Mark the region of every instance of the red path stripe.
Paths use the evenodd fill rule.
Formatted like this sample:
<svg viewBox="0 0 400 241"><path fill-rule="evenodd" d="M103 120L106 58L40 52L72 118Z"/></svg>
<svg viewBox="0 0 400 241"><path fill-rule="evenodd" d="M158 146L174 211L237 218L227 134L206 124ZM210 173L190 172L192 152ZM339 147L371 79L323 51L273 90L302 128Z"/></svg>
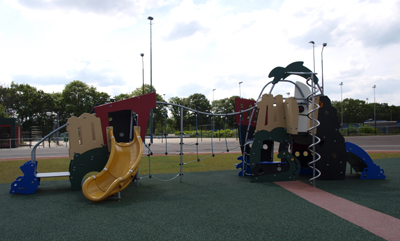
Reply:
<svg viewBox="0 0 400 241"><path fill-rule="evenodd" d="M340 217L365 229L370 232L387 240L400 240L400 220L388 215L371 209L334 195L309 185L300 181L287 181L283 182L274 182L278 185L308 201L335 214Z"/></svg>

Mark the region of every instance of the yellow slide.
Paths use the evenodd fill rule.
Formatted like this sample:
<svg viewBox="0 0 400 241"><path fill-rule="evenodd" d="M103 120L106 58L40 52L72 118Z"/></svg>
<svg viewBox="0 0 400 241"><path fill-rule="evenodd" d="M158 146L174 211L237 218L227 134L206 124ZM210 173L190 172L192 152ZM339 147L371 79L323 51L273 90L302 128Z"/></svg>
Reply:
<svg viewBox="0 0 400 241"><path fill-rule="evenodd" d="M92 201L101 201L114 194L126 188L135 176L137 172L143 153L143 144L140 135L140 131L138 127L135 127L134 132L134 138L132 142L126 143L117 143L115 140L112 127L107 127L108 136L111 141L109 143L111 150L108 161L105 167L101 172L94 176L89 177L84 183L82 187L82 191L85 197Z"/></svg>

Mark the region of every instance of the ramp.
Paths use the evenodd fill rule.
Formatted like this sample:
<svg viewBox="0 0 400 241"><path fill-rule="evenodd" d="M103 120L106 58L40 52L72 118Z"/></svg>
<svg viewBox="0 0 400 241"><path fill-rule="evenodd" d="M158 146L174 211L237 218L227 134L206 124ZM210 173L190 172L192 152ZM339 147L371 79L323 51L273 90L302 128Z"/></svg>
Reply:
<svg viewBox="0 0 400 241"><path fill-rule="evenodd" d="M101 201L112 195L125 189L131 182L136 175L143 152L143 144L140 135L140 131L138 127L135 127L134 134L134 138L132 142L124 143L117 143L115 140L112 127L107 127L107 130L110 141L111 152L107 163L105 167L101 172L94 176L89 177L84 183L82 187L82 191L85 197L92 201Z"/></svg>
<svg viewBox="0 0 400 241"><path fill-rule="evenodd" d="M384 174L384 170L379 167L381 166L376 165L368 154L360 147L355 144L350 142L346 142L347 161L356 172L360 175L360 179L385 179L386 177Z"/></svg>

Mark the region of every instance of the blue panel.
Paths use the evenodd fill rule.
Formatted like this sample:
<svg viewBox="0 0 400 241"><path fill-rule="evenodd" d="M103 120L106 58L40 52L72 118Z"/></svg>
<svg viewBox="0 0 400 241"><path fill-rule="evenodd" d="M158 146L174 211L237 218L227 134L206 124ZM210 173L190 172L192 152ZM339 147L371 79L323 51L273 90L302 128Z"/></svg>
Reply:
<svg viewBox="0 0 400 241"><path fill-rule="evenodd" d="M18 193L25 194L32 194L37 190L38 190L39 181L37 177L36 178L37 168L37 161L27 161L27 162L23 164L20 168L24 174L24 176L19 176L11 185L11 187L10 194L14 194Z"/></svg>
<svg viewBox="0 0 400 241"><path fill-rule="evenodd" d="M262 164L266 165L281 164L286 164L286 162L277 162L271 161L273 162L259 162L259 164L261 164L262 166Z"/></svg>
<svg viewBox="0 0 400 241"><path fill-rule="evenodd" d="M237 164L236 165L236 169L241 169L241 170L238 174L238 176L243 177L244 175L243 176L243 156L240 156L236 159L242 161L242 162L241 162ZM245 176L251 176L251 169L249 164L246 164L247 163L249 163L249 160L246 158L245 166L246 165L245 172L246 173Z"/></svg>
<svg viewBox="0 0 400 241"><path fill-rule="evenodd" d="M381 166L376 165L368 154L360 147L350 142L346 142L346 152L349 152L355 154L359 159L361 161L365 163L367 167L364 168L360 177L362 179L385 179L386 177L384 174L384 170L379 167Z"/></svg>

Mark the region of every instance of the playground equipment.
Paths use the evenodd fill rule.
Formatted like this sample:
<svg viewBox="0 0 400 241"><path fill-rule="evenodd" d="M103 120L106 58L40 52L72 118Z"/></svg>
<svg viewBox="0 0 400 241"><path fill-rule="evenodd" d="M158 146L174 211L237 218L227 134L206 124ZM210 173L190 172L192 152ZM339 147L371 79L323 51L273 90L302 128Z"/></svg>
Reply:
<svg viewBox="0 0 400 241"><path fill-rule="evenodd" d="M84 183L82 187L83 194L90 200L95 201L101 201L114 194L121 191L126 188L136 175L143 152L143 144L139 132L139 128L135 127L134 136L133 141L128 143L118 143L115 139L112 127L108 127L107 130L108 136L107 138L110 142L111 151L108 162L104 168L99 174L89 177Z"/></svg>
<svg viewBox="0 0 400 241"><path fill-rule="evenodd" d="M346 142L346 149L347 153L348 161L354 170L359 174L361 179L385 179L386 177L384 174L384 170L374 163L371 158L363 149L356 145L350 142Z"/></svg>
<svg viewBox="0 0 400 241"><path fill-rule="evenodd" d="M118 172L124 170L114 168L116 161L119 165L124 162L118 157L125 157L127 153L131 153L132 157L135 152L140 158L135 158L137 165L140 161L143 149L141 143L140 135L144 136L151 107L155 109L156 103L156 93L148 94L113 103L103 105L95 107L95 114L84 113L79 117L71 117L66 124L54 130L37 143L33 148L31 154L31 160L22 165L21 169L24 175L19 177L11 184L10 194L32 194L38 190L41 178L54 177L69 177L72 190L82 190L82 179L90 172L102 172L103 168L108 165L114 166L111 169ZM71 160L68 172L63 172L41 173L37 171L39 161L36 160L36 150L40 143L44 141L54 133L66 127L69 134L69 156ZM124 147L121 155L117 146L123 147L130 146L135 149L128 152ZM92 191L89 185L85 196L95 196ZM122 191L130 182L124 179L124 185L117 190ZM111 136L112 133L114 142L108 142L107 136ZM111 146L113 145L117 150L114 155ZM139 128L133 128L138 125L142 126L141 134ZM91 199L102 200L101 198L93 197ZM125 175L121 175L117 177L125 178ZM109 134L108 129L114 132ZM111 195L115 193L113 188Z"/></svg>
<svg viewBox="0 0 400 241"><path fill-rule="evenodd" d="M240 169L239 176L251 176L251 182L293 180L300 174L313 175L309 182L315 184L316 177L322 180L341 180L345 178L347 162L361 175L361 179L384 179L383 171L372 160L364 150L354 144L346 142L339 131L340 127L335 108L331 104L330 99L322 94L321 88L318 84L318 79L312 71L303 66L303 62L294 62L285 68L277 67L270 72L269 77L274 77L273 81L265 85L257 101L236 98L235 103L235 111L239 112L248 106L257 106L251 113L247 112L242 115L236 117L236 121L239 125L240 133L240 142L242 146L242 156L237 159L243 161L236 166ZM279 82L285 82L292 83L295 87L295 97L286 98L284 102L282 95L273 96L271 93L274 87ZM307 86L300 82L294 82L286 79L292 75L296 75L306 79ZM275 143L279 144L278 162L273 160L273 148ZM272 86L270 92L261 96L262 92L270 83ZM256 111L257 120L253 119Z"/></svg>
<svg viewBox="0 0 400 241"><path fill-rule="evenodd" d="M211 117L211 126L213 126L213 116L221 116L225 117L235 115L239 131L239 141L242 155L237 158L241 161L236 167L240 169L239 176L250 177L251 182L296 180L300 174L312 175L309 181L315 186L315 180L341 180L345 178L347 161L363 179L385 179L384 173L361 148L351 143L346 143L340 132L336 109L332 106L329 98L324 95L315 73L303 66L303 62L295 62L285 67L274 68L268 76L275 78L265 85L256 101L238 98L235 101L235 113L227 113L221 114L207 113L170 103L157 102L155 92L136 97L95 107L95 114L84 113L79 117L71 117L66 124L50 133L33 147L30 160L20 167L25 175L19 177L12 183L10 193L31 194L38 190L41 178L69 176L72 190L82 190L85 197L93 201L100 201L126 188L137 176L138 167L143 154L143 145L148 148L149 168L149 178L151 178L151 146L143 143L141 137L145 136L150 110L158 104L178 106L181 111L180 173L171 179L179 176L182 183L183 170L183 162L183 108L196 114L196 133L197 131L197 115L204 114ZM69 172L41 173L37 172L36 147L53 133L66 127L69 134L70 148L69 152L70 162ZM295 87L294 97L284 99L281 95L272 95L273 86L281 82L292 83ZM305 84L299 81L295 82L286 79L294 74L307 80ZM275 143L279 144L278 161L272 157ZM94 171L100 173L87 179L82 186L82 181L87 174ZM212 154L206 158L215 156L212 137L211 146ZM263 94L265 87L272 85L269 93ZM167 139L165 139L166 153L167 156ZM227 143L225 152L230 152ZM197 152L197 161L201 160Z"/></svg>

